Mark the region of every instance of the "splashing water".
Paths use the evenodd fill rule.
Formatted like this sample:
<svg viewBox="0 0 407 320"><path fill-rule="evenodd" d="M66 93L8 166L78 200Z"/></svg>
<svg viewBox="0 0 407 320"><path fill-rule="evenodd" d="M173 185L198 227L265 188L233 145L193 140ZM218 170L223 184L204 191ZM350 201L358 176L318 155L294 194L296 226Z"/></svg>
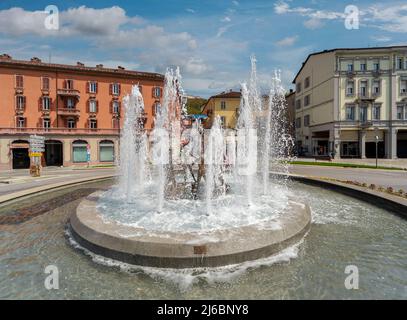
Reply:
<svg viewBox="0 0 407 320"><path fill-rule="evenodd" d="M100 201L100 209L103 215L119 222L152 231L196 232L202 234L210 230L257 224L267 221L283 212L288 200L288 194L284 190L284 183L269 180L269 169L285 173L292 140L286 133L285 123L286 109L284 93L279 72L275 72L267 101L262 99L257 80L256 58L251 56L251 72L249 82L241 84L241 101L236 130L225 129L220 117L215 117L210 130L204 130L198 119L187 128L182 121L186 118L185 102L179 69L168 69L165 75L165 82L162 105L155 110L154 128L148 138L143 126L144 112L143 100L137 86L133 87L132 94L124 98L125 118L121 140L121 155L120 164L121 176L119 185L106 192ZM261 168L262 174L258 177L257 169Z"/></svg>

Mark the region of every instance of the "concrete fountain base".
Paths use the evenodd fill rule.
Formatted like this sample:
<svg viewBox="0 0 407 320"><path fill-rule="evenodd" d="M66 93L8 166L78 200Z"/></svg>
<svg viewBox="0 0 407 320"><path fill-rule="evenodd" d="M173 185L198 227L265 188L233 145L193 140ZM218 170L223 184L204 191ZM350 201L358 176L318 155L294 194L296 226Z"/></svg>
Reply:
<svg viewBox="0 0 407 320"><path fill-rule="evenodd" d="M76 210L72 215L69 222L72 235L80 245L97 254L134 265L168 268L214 267L240 263L270 256L299 241L310 228L311 220L310 210L307 205L290 201L284 213L278 218L261 224L213 231L204 234L190 233L151 233L144 229L121 225L113 221L108 221L102 218L97 209L97 201L102 191L97 191L81 201Z"/></svg>

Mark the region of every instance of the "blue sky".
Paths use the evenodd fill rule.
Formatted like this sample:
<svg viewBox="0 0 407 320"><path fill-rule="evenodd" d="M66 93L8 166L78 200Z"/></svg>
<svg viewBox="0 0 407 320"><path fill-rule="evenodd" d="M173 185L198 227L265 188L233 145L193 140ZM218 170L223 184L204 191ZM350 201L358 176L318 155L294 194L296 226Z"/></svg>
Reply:
<svg viewBox="0 0 407 320"><path fill-rule="evenodd" d="M0 5L0 52L7 52L15 58L26 59L37 56L47 61L50 55L52 62L75 64L78 60L88 65L102 64L113 67L120 65L130 69L163 72L167 66L180 65L184 86L189 94L207 96L232 88L239 88L239 83L248 78L250 64L249 56L253 53L257 56L259 76L263 90L267 90L274 68L282 69L283 84L288 89L294 76L309 53L337 47L357 47L398 45L407 43L407 3L403 1L366 1L299 0L271 1L216 0L210 1L180 0L92 1L17 1L1 0ZM57 5L60 15L60 30L48 30L44 27L45 7L51 4ZM349 5L355 5L359 10L360 24L358 30L345 29L345 7Z"/></svg>

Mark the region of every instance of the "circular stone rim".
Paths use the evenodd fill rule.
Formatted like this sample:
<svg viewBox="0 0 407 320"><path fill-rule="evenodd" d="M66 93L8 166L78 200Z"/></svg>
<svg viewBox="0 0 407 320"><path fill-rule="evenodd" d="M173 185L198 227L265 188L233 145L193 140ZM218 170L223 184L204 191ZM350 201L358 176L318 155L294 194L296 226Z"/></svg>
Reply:
<svg viewBox="0 0 407 320"><path fill-rule="evenodd" d="M187 268L216 267L241 263L271 256L299 241L310 230L311 220L311 212L308 205L289 200L288 205L280 216L265 223L227 229L210 231L203 234L191 233L158 232L153 234L145 229L128 226L103 218L97 208L97 202L103 191L98 191L91 194L81 201L70 217L69 224L71 234L76 242L93 253L109 258L134 265L164 268ZM276 229L276 222L282 228Z"/></svg>

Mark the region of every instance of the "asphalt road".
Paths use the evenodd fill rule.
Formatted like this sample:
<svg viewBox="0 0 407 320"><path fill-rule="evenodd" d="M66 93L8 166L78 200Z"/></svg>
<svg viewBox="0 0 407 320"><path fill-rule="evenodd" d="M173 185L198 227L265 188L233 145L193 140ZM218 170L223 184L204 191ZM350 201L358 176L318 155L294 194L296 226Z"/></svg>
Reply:
<svg viewBox="0 0 407 320"><path fill-rule="evenodd" d="M348 180L380 186L387 187L391 186L396 190L402 189L407 191L407 171L378 170L372 169L346 168L328 167L305 165L293 165L290 169L290 173L313 177L324 177L342 180ZM42 171L42 176L38 178L30 177L27 170L15 170L11 172L0 172L0 195L5 195L39 186L61 182L72 181L81 178L96 178L99 176L103 176L116 173L115 169L111 168L87 169L80 170L76 169L58 168L47 168Z"/></svg>
<svg viewBox="0 0 407 320"><path fill-rule="evenodd" d="M96 178L99 176L103 176L111 174L115 174L115 170L111 168L105 169L106 168L92 169L82 169L80 170L76 169L54 168L52 169L44 169L42 172L41 177L31 177L29 174L29 170L17 170L0 173L0 196L40 186L62 182L67 182L82 178Z"/></svg>

